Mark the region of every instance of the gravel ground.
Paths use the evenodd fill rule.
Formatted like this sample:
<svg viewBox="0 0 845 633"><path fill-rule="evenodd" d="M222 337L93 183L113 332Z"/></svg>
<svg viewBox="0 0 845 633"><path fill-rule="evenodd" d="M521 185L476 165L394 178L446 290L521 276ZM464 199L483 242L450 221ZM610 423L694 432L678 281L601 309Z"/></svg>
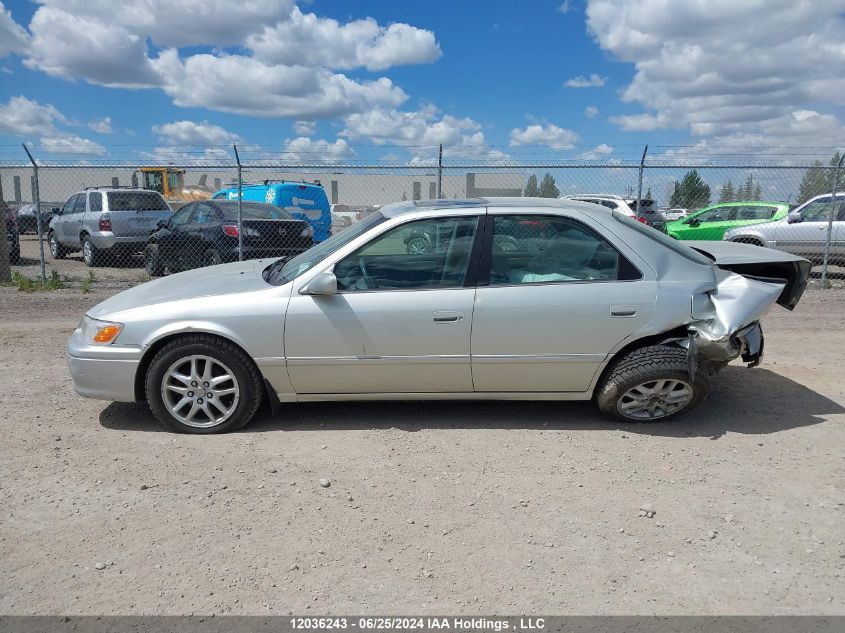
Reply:
<svg viewBox="0 0 845 633"><path fill-rule="evenodd" d="M85 400L74 395L63 358L63 343L83 312L112 291L99 282L89 295L75 289L30 295L0 287L0 372L4 435L0 454L0 614L275 614L294 613L845 614L845 367L845 289L809 290L793 314L776 307L766 320L766 356L762 368L729 367L714 380L713 395L702 407L674 424L621 426L600 417L589 403L468 403L312 404L291 406L275 420L266 411L240 434L197 438L160 431L145 406ZM641 516L644 503L656 512L653 517Z"/></svg>

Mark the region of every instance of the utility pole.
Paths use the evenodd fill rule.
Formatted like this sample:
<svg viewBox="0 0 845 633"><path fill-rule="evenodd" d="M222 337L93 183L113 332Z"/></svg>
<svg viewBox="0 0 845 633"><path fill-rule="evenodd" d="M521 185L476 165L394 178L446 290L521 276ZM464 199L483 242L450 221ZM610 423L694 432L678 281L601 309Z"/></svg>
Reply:
<svg viewBox="0 0 845 633"><path fill-rule="evenodd" d="M242 212L242 167L236 143L233 143L233 147L237 164L237 177L238 181L237 185L238 197L238 241L239 261L243 261L243 236L242 221L243 217Z"/></svg>
<svg viewBox="0 0 845 633"><path fill-rule="evenodd" d="M635 213L637 218L640 219L640 203L642 195L642 187L643 177L644 163L648 149L648 145L646 145L643 152L639 167L638 182L638 188Z"/></svg>
<svg viewBox="0 0 845 633"><path fill-rule="evenodd" d="M442 170L443 166L442 164L443 150L443 146L441 143L439 146L438 168L437 193L437 198L442 200Z"/></svg>

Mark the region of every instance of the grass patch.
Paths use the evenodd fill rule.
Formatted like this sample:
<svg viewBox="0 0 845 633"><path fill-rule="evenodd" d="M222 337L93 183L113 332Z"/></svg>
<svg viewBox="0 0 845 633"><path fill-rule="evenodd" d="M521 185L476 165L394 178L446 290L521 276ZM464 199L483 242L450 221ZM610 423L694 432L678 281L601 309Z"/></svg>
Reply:
<svg viewBox="0 0 845 633"><path fill-rule="evenodd" d="M56 270L52 270L46 281L43 281L39 278L30 278L17 271L12 272L12 286L16 287L19 291L26 292L49 291L62 289L67 287L65 282Z"/></svg>
<svg viewBox="0 0 845 633"><path fill-rule="evenodd" d="M80 287L82 293L86 294L90 292L93 286L97 281L97 279L93 271L89 271L86 277L82 282Z"/></svg>

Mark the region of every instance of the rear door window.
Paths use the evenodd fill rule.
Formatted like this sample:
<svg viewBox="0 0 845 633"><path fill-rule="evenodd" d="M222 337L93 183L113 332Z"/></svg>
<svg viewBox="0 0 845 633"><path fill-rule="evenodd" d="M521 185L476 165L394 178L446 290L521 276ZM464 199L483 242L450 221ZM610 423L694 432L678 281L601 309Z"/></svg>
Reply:
<svg viewBox="0 0 845 633"><path fill-rule="evenodd" d="M160 195L154 192L130 191L122 192L108 192L107 196L110 211L118 211L169 210L168 205Z"/></svg>

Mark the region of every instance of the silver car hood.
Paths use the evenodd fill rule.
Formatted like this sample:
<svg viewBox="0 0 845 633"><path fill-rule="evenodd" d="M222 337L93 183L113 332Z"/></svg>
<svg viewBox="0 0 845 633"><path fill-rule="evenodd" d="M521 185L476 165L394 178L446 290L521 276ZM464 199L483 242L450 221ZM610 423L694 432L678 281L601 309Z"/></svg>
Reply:
<svg viewBox="0 0 845 633"><path fill-rule="evenodd" d="M136 286L120 293L93 307L87 314L93 318L101 317L136 308L169 302L203 297L228 295L272 288L262 277L262 271L270 264L269 260L251 260L202 268L171 275Z"/></svg>

